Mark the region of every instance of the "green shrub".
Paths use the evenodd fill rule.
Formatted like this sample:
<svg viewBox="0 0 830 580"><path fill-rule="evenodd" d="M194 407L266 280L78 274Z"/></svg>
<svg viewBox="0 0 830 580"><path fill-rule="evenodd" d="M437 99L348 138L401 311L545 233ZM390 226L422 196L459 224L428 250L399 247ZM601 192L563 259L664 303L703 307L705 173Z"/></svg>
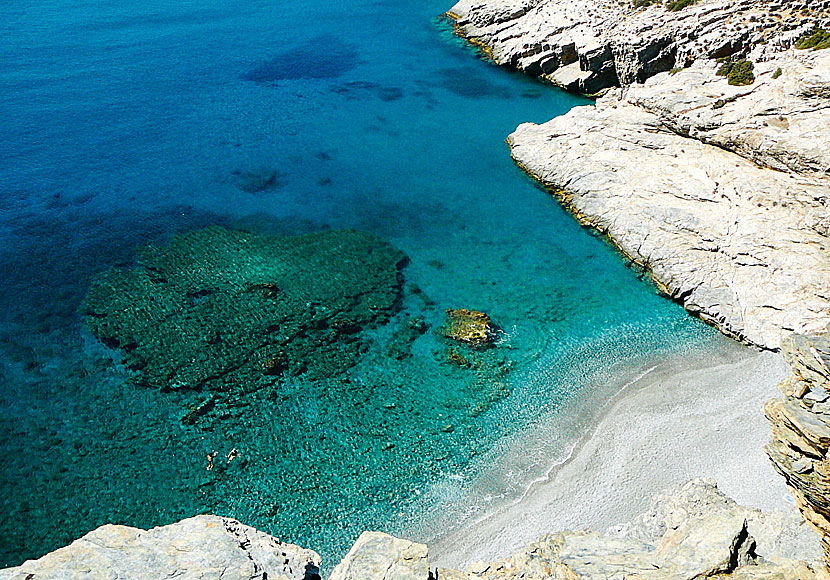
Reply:
<svg viewBox="0 0 830 580"><path fill-rule="evenodd" d="M753 63L746 59L741 59L737 61L718 61L722 62L721 67L715 72L719 76L726 76L729 84L736 86L743 86L752 84L755 80L753 71L754 67Z"/></svg>
<svg viewBox="0 0 830 580"><path fill-rule="evenodd" d="M775 79L779 78L782 74L782 70L779 66L774 72L772 76L773 79Z"/></svg>
<svg viewBox="0 0 830 580"><path fill-rule="evenodd" d="M741 86L749 85L755 82L755 78L753 73L754 67L752 62L743 58L742 60L736 62L727 75L728 82L730 85Z"/></svg>
<svg viewBox="0 0 830 580"><path fill-rule="evenodd" d="M674 75L683 70L683 67L678 67L676 68L672 68L669 72L670 75Z"/></svg>
<svg viewBox="0 0 830 580"><path fill-rule="evenodd" d="M679 11L695 3L697 0L670 0L667 5L667 9L670 11Z"/></svg>
<svg viewBox="0 0 830 580"><path fill-rule="evenodd" d="M818 29L811 34L803 36L797 41L795 45L797 49L813 49L817 50L830 48L830 33L822 29Z"/></svg>
<svg viewBox="0 0 830 580"><path fill-rule="evenodd" d="M660 0L633 0L633 6L636 8L643 8L660 2Z"/></svg>

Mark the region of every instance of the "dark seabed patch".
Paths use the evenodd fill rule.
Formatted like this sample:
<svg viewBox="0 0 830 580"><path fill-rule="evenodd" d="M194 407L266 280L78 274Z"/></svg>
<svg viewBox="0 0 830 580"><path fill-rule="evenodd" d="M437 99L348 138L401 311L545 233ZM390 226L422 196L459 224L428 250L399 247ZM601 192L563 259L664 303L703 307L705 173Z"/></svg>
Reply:
<svg viewBox="0 0 830 580"><path fill-rule="evenodd" d="M181 206L151 213L135 212L90 213L74 204L60 210L33 214L20 214L4 222L15 243L0 250L0 270L3 274L3 282L0 286L0 323L31 325L39 332L47 332L69 326L77 320L76 309L87 289L92 275L109 267L133 263L136 248L151 241L155 242L168 240L175 232L211 224L224 223L225 219L212 213Z"/></svg>
<svg viewBox="0 0 830 580"><path fill-rule="evenodd" d="M332 35L319 35L293 48L289 49L254 67L242 76L243 79L263 84L272 84L284 80L311 79L331 79L336 78L353 69L359 64L359 52L355 47L342 39Z"/></svg>
<svg viewBox="0 0 830 580"><path fill-rule="evenodd" d="M243 170L237 169L232 172L237 187L243 191L249 193L260 193L283 188L286 184L287 174L272 168L265 167L248 170Z"/></svg>
<svg viewBox="0 0 830 580"><path fill-rule="evenodd" d="M390 102L400 100L405 94L403 89L399 87L383 85L366 81L351 81L335 87L331 91L337 94L342 95L351 100L365 98L365 93L373 94L377 98L385 102Z"/></svg>
<svg viewBox="0 0 830 580"><path fill-rule="evenodd" d="M443 69L439 71L437 85L449 91L458 96L468 98L492 98L511 99L512 91L508 86L495 83L486 75L482 73L480 67L468 66L463 66Z"/></svg>

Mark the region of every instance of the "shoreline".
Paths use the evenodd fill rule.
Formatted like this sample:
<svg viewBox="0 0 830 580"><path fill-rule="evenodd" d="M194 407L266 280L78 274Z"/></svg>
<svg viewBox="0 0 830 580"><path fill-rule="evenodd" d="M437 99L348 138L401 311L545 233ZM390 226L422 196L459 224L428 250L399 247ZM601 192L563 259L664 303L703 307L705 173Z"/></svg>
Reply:
<svg viewBox="0 0 830 580"><path fill-rule="evenodd" d="M652 496L665 488L699 476L716 479L722 491L743 505L766 510L793 508L784 482L774 471L761 447L769 440L769 430L761 410L765 401L776 393L776 385L788 375L788 366L778 354L754 351L736 344L718 349L714 363L700 360L684 364L684 356L675 356L640 371L637 377L622 386L601 408L564 458L553 461L544 476L530 480L521 495L502 499L451 531L421 540L429 545L433 563L441 567L463 569L477 561L501 558L548 533L569 529L604 529L630 520L646 509ZM509 452L491 470L471 482L472 490L509 472Z"/></svg>

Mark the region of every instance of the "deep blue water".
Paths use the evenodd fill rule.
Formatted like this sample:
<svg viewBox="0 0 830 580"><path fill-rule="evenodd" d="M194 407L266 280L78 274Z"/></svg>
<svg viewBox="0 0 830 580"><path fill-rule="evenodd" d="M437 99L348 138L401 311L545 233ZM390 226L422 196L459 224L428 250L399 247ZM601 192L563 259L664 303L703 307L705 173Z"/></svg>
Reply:
<svg viewBox="0 0 830 580"><path fill-rule="evenodd" d="M717 334L662 297L604 241L586 231L513 165L503 140L521 121L544 121L586 101L489 64L458 40L437 16L450 7L445 0L410 1L200 2L124 1L35 3L24 0L0 4L0 169L0 459L0 566L15 565L66 543L106 521L149 527L206 511L234 516L283 538L319 550L331 563L365 527L421 535L434 507L465 513L460 482L475 478L477 463L496 443L550 416L566 399L608 396L613 387L652 360L716 343ZM133 263L137 247L166 241L175 233L214 224L265 232L302 233L325 228L356 228L377 233L410 256L404 275L430 298L404 307L437 329L447 307L485 309L506 332L501 347L513 363L505 398L481 415L460 416L444 401L446 415L457 422L455 435L426 433L424 471L407 473L405 451L356 457L360 438L344 442L343 473L328 473L334 492L275 490L273 423L285 418L266 406L244 428L182 428L175 396L133 387L117 357L85 331L77 309L93 274ZM415 343L415 358L402 362L372 356L354 371L356 381L372 393L378 384L399 384L430 405L444 396L464 398L459 378L435 369L436 336L430 331ZM204 454L212 448L227 448L233 442L250 460L219 483L204 481ZM311 385L295 384L299 417L323 425L331 420ZM517 473L495 492L508 494L532 475ZM558 452L545 447L534 460L541 466ZM355 463L361 463L363 487L355 494Z"/></svg>

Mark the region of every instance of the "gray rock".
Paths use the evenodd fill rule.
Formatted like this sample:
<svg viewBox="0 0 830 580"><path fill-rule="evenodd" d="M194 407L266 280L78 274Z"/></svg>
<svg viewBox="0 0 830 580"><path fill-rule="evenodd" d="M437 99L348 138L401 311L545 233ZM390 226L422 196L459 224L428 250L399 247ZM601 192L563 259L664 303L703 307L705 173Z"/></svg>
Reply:
<svg viewBox="0 0 830 580"><path fill-rule="evenodd" d="M278 540L232 519L204 515L193 517L171 525L145 530L119 525L104 525L63 548L15 568L0 570L0 580L81 580L161 580L167 578L179 580L216 579L233 580L310 580L319 576L320 556L314 552Z"/></svg>
<svg viewBox="0 0 830 580"><path fill-rule="evenodd" d="M699 478L682 485L674 486L655 495L648 509L630 522L614 526L607 531L608 535L638 539L657 546L669 541L665 538L677 536L679 530L684 530L686 534L692 527L690 523L714 518L720 520L719 527L733 531L746 523L746 532L755 543L755 553L763 559L783 564L793 560L815 561L820 560L822 554L818 539L795 510L766 512L741 506L721 492L713 480ZM669 560L676 560L681 557L674 555Z"/></svg>
<svg viewBox="0 0 830 580"><path fill-rule="evenodd" d="M332 573L329 580L426 580L429 573L428 551L426 546L401 539L379 532L364 532Z"/></svg>
<svg viewBox="0 0 830 580"><path fill-rule="evenodd" d="M755 540L748 533L746 520L736 513L732 512L699 517L688 518L680 527L667 533L663 538L656 554L658 564L661 568L674 570L678 577L687 578L700 578L733 571L737 567L755 563L757 559Z"/></svg>

